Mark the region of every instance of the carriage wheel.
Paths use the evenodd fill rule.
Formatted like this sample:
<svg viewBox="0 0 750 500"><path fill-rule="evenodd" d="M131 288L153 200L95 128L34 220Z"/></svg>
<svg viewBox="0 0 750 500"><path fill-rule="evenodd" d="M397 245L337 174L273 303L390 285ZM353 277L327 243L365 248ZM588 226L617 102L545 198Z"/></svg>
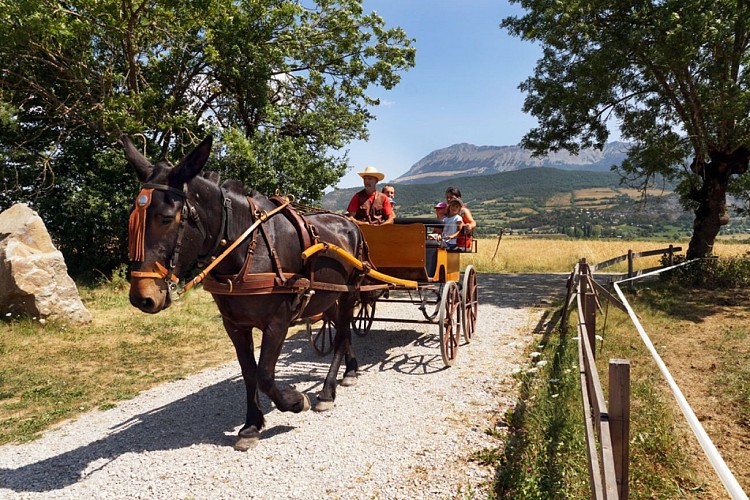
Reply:
<svg viewBox="0 0 750 500"><path fill-rule="evenodd" d="M478 306L478 290L476 272L472 265L468 265L464 273L462 290L463 322L464 337L467 343L470 342L476 330L476 325Z"/></svg>
<svg viewBox="0 0 750 500"><path fill-rule="evenodd" d="M309 319L307 322L307 328L308 338L315 352L320 356L324 356L332 352L333 348L333 342L336 332L334 323L327 319L323 319L322 324L317 331L313 332L312 323Z"/></svg>
<svg viewBox="0 0 750 500"><path fill-rule="evenodd" d="M363 337L369 333L374 320L376 304L377 300L364 300L359 303L359 309L353 317L351 323L352 331L357 335Z"/></svg>
<svg viewBox="0 0 750 500"><path fill-rule="evenodd" d="M444 285L440 308L439 327L442 360L446 366L452 366L457 356L461 326L460 321L461 313L459 310L461 303L461 299L456 282L450 281Z"/></svg>

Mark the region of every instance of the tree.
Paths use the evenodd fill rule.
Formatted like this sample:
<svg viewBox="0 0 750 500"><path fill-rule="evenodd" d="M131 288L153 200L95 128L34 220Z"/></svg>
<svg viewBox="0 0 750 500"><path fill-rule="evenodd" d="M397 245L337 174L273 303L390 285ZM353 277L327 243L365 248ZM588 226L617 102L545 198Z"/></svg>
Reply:
<svg viewBox="0 0 750 500"><path fill-rule="evenodd" d="M304 201L316 200L345 173L348 160L345 148L351 140L367 138L367 128L378 100L370 96L373 85L391 89L414 63L415 49L401 28L388 28L376 13L364 14L361 0L318 0L307 2L288 0L203 0L199 2L127 0L0 0L0 163L0 210L21 200L37 208L66 257L106 269L124 260L127 213L137 186L128 169L116 139L125 131L152 156L177 159L210 132L217 137L211 168L269 194L277 188ZM100 244L103 236L111 237L106 245Z"/></svg>
<svg viewBox="0 0 750 500"><path fill-rule="evenodd" d="M609 135L607 124L610 119L618 120L622 138L632 144L628 158L619 169L624 179L639 180L644 190L657 175L676 182L684 205L695 212L694 228L688 251L688 258L709 256L720 227L728 222L726 193L746 182L750 152L750 76L748 72L748 27L750 4L745 0L670 0L663 2L624 0L597 0L592 2L539 0L510 0L527 9L525 16L505 18L501 25L513 35L542 44L543 52L533 75L518 87L527 93L524 109L539 119L539 125L524 136L523 145L538 154L563 149L576 153L583 147L603 147Z"/></svg>

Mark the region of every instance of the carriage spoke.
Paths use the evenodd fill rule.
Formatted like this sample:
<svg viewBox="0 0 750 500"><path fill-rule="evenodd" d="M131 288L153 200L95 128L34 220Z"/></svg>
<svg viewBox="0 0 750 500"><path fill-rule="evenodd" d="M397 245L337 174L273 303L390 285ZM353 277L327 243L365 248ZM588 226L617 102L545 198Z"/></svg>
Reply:
<svg viewBox="0 0 750 500"><path fill-rule="evenodd" d="M333 348L333 340L335 336L335 325L331 320L324 319L320 327L317 331L313 331L311 323L308 319L307 328L308 338L315 352L320 356L324 356L332 352Z"/></svg>
<svg viewBox="0 0 750 500"><path fill-rule="evenodd" d="M470 342L476 330L476 324L478 308L478 289L476 275L476 270L470 265L465 269L462 290L463 319L464 337L466 342Z"/></svg>
<svg viewBox="0 0 750 500"><path fill-rule="evenodd" d="M360 304L359 309L351 321L352 332L359 336L364 336L369 333L374 320L376 304L377 300L373 299L374 300L363 300Z"/></svg>
<svg viewBox="0 0 750 500"><path fill-rule="evenodd" d="M461 298L458 291L458 287L456 282L447 282L443 290L442 299L440 305L439 327L440 333L441 354L443 361L446 366L452 366L457 356L458 347L461 328L459 308L461 304Z"/></svg>

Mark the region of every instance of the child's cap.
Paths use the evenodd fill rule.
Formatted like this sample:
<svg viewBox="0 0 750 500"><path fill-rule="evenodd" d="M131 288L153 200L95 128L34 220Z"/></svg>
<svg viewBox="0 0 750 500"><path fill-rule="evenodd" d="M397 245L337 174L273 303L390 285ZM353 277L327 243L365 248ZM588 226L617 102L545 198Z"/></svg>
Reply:
<svg viewBox="0 0 750 500"><path fill-rule="evenodd" d="M438 203L433 207L436 208L446 208L447 206L448 205L444 202L442 201Z"/></svg>

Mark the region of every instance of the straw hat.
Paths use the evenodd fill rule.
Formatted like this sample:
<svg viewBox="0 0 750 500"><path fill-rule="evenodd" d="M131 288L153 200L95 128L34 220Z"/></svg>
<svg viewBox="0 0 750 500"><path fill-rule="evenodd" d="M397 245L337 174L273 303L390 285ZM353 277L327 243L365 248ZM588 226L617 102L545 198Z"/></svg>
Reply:
<svg viewBox="0 0 750 500"><path fill-rule="evenodd" d="M378 171L375 167L371 166L366 166L363 172L357 172L360 177L370 176L378 179L378 181L382 181L386 175Z"/></svg>

